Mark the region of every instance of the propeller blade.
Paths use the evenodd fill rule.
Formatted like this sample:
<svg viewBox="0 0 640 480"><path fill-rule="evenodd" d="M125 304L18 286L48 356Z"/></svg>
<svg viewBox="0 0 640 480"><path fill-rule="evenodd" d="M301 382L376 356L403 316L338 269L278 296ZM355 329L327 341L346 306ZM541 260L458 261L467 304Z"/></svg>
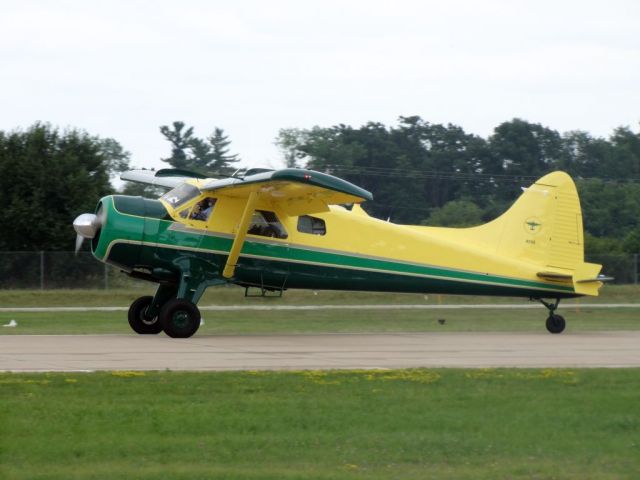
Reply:
<svg viewBox="0 0 640 480"><path fill-rule="evenodd" d="M84 237L78 234L76 237L75 248L75 255L77 255L82 246L84 239Z"/></svg>

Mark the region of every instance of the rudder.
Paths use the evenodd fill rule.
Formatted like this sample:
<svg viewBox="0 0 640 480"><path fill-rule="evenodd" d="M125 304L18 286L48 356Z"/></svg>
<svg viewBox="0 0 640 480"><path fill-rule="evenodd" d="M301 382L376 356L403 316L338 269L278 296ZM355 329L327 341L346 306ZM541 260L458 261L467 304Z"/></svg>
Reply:
<svg viewBox="0 0 640 480"><path fill-rule="evenodd" d="M584 239L581 207L576 187L570 176L564 172L556 171L541 178L531 185L503 215L485 225L476 228L486 242L497 244L497 253L540 265L539 277L549 281L572 282L578 294L597 295L600 282L585 282L586 278L592 279L598 276L601 266L584 262Z"/></svg>

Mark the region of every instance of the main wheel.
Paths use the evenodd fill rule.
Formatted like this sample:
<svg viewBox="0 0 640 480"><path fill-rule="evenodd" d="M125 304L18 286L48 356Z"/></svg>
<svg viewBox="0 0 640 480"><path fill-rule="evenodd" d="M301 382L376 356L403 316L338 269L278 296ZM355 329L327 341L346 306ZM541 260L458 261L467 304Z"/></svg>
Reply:
<svg viewBox="0 0 640 480"><path fill-rule="evenodd" d="M188 338L195 334L200 325L201 315L199 310L196 305L186 300L178 299L171 299L160 309L159 319L165 333L172 338Z"/></svg>
<svg viewBox="0 0 640 480"><path fill-rule="evenodd" d="M546 321L546 327L549 332L553 334L558 334L564 331L566 324L565 319L561 315L555 314L551 314Z"/></svg>
<svg viewBox="0 0 640 480"><path fill-rule="evenodd" d="M162 330L162 326L159 321L158 317L148 319L145 314L147 309L151 304L153 300L153 296L143 296L134 301L131 305L128 312L128 321L132 329L139 334L157 334Z"/></svg>

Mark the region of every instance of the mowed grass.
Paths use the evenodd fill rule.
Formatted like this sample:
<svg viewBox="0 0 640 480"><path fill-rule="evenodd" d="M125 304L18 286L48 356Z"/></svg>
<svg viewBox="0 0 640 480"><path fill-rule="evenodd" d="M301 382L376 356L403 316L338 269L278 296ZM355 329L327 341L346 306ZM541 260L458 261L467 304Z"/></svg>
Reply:
<svg viewBox="0 0 640 480"><path fill-rule="evenodd" d="M425 305L452 304L482 304L529 303L523 298L464 297L447 295L421 295L320 291L287 291L282 298L245 298L243 289L235 287L210 288L199 305L277 306L284 305L364 305L362 309L281 310L265 311L248 310L226 311L202 311L205 323L199 330L199 335L346 332L498 331L543 331L547 312L541 305L535 309L502 310L498 309L408 310L377 310L365 306L410 304ZM76 334L131 333L126 319L127 311L105 312L84 311L80 312L0 312L0 326L15 320L19 326L15 328L0 328L0 334ZM640 303L640 288L636 286L606 286L601 297L563 301L559 311L567 320L567 331L602 330L640 330L640 309L630 308L597 309L588 307L592 303ZM154 293L150 285L147 289L124 291L82 290L32 291L8 290L0 291L0 307L108 306L127 307L138 296Z"/></svg>
<svg viewBox="0 0 640 480"><path fill-rule="evenodd" d="M233 286L209 287L198 305L354 305L425 304L429 305L440 304L502 304L527 303L527 298L487 297L471 296L380 293L332 291L290 290L284 292L282 297L245 297L243 288ZM98 306L129 306L133 300L142 295L153 295L155 288L153 284L141 281L139 287L126 290L0 290L0 307L15 307ZM607 285L601 289L601 296L564 300L561 305L587 305L591 303L640 303L640 285Z"/></svg>
<svg viewBox="0 0 640 480"><path fill-rule="evenodd" d="M326 333L423 332L463 332L516 331L545 332L546 309L541 307L534 309L505 309L401 310L397 309L387 310L364 309L352 310L320 310L222 311L202 311L203 324L196 335ZM0 335L31 334L134 334L127 323L127 312L0 312L0 326L15 320L18 324L16 328L0 327ZM567 320L567 332L576 331L619 330L640 330L640 309L632 308L594 309L573 307L559 310Z"/></svg>
<svg viewBox="0 0 640 480"><path fill-rule="evenodd" d="M636 369L546 370L491 370L413 369L382 371L226 372L211 373L139 372L110 372L86 374L0 374L0 476L4 479L181 479L204 478L247 479L580 479L637 479L640 475L640 371Z"/></svg>

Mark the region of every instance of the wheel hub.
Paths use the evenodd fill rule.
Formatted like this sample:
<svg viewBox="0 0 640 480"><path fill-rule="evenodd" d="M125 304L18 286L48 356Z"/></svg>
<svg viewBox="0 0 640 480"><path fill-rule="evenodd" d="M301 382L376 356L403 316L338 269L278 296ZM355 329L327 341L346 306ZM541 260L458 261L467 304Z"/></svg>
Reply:
<svg viewBox="0 0 640 480"><path fill-rule="evenodd" d="M190 323L190 318L189 313L185 311L180 310L173 313L172 322L175 327L180 329L187 328Z"/></svg>

